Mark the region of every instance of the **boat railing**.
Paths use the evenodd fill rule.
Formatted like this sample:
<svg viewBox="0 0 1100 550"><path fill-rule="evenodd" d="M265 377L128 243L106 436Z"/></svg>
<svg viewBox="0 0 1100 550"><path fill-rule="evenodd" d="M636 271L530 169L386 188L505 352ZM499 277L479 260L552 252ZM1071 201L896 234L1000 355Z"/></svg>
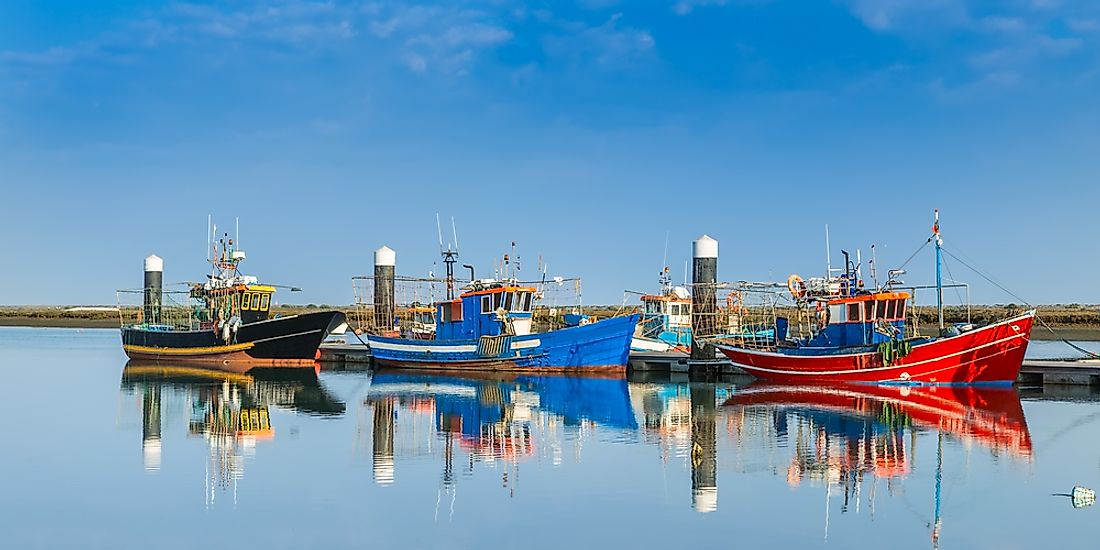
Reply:
<svg viewBox="0 0 1100 550"><path fill-rule="evenodd" d="M411 277L398 275L381 281L372 276L358 276L352 278L355 307L352 323L354 329L362 333L389 336L401 336L413 338L430 338L435 331L435 303L447 299L447 280L434 277ZM469 281L454 280L452 290L457 295L457 289Z"/></svg>
<svg viewBox="0 0 1100 550"><path fill-rule="evenodd" d="M204 327L204 322L209 324L209 317L202 305L191 300L189 291L162 291L158 305L155 300L146 305L146 290L118 290L116 296L121 327L136 327L148 330L174 331L179 330L198 330Z"/></svg>
<svg viewBox="0 0 1100 550"><path fill-rule="evenodd" d="M692 327L696 339L736 345L756 349L773 349L787 342L808 341L817 335L829 322L829 302L847 297L837 294L792 291L786 284L738 281L691 285L693 307L692 314ZM921 324L935 323L935 311L929 311L927 307L912 305L906 309L904 338L921 337ZM919 291L935 291L935 285L896 285L879 289L861 289L861 292L909 292L911 304L916 304ZM951 281L942 288L956 290L961 307L965 307L967 323L972 319L968 285Z"/></svg>
<svg viewBox="0 0 1100 550"><path fill-rule="evenodd" d="M352 320L353 328L361 333L416 338L431 338L434 332L435 304L447 300L449 295L457 297L474 283L467 279L455 279L450 282L452 292L448 293L448 280L436 277L413 277L397 275L392 280L392 291L389 279L378 280L373 276L364 275L352 278L355 309ZM509 285L536 288L531 306L532 332L544 332L569 326L566 315L582 313L581 279L556 277L538 281L507 280Z"/></svg>

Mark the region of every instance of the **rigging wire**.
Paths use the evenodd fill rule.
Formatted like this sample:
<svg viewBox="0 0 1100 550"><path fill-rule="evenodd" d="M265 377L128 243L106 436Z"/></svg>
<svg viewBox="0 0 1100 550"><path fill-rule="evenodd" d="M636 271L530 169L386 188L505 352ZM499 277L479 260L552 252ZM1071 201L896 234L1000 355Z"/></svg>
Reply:
<svg viewBox="0 0 1100 550"><path fill-rule="evenodd" d="M946 249L941 247L942 251L966 267L973 271L988 282L1028 307L1037 311L1037 308L1024 299L1017 295L976 268L970 265L957 256ZM1077 351L1089 357L1100 359L1100 354L1088 350L1071 342L1057 333L1045 320L1036 313L1035 319L1056 338Z"/></svg>
<svg viewBox="0 0 1100 550"><path fill-rule="evenodd" d="M907 260L900 265L897 269L902 269L920 253L928 244L932 242L933 237L929 237Z"/></svg>

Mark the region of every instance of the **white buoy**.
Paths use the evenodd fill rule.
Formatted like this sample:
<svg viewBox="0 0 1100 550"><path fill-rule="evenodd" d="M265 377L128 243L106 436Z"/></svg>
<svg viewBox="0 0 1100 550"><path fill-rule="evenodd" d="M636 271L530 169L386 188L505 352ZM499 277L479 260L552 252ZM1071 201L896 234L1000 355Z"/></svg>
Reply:
<svg viewBox="0 0 1100 550"><path fill-rule="evenodd" d="M383 246L374 251L374 262L375 266L395 266L396 260L396 255L395 251L387 246Z"/></svg>

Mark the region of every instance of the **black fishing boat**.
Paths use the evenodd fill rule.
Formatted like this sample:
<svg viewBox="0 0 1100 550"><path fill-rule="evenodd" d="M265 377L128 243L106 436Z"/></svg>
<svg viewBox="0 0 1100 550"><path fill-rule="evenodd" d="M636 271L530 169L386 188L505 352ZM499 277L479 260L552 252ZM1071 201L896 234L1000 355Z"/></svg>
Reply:
<svg viewBox="0 0 1100 550"><path fill-rule="evenodd" d="M247 256L226 235L214 245L211 257L212 270L204 283L191 283L185 292L163 292L162 287L163 260L154 255L145 259L145 282L141 307L130 309L120 305L123 348L129 358L139 360L197 362L226 364L246 363L252 366L312 366L317 357L319 345L330 333L343 331L346 327L345 314L338 311L326 311L284 316L271 316L272 298L277 286L259 284L256 277L240 274L239 265ZM125 314L134 311L134 318L127 320Z"/></svg>

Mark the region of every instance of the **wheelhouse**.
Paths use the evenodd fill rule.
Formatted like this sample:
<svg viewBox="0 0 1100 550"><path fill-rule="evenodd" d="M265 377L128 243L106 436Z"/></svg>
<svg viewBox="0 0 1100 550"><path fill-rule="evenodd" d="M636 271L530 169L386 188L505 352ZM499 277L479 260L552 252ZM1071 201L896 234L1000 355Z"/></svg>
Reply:
<svg viewBox="0 0 1100 550"><path fill-rule="evenodd" d="M268 319L272 304L272 296L277 289L268 285L250 284L237 284L229 286L209 288L197 285L192 289L191 296L205 302L205 308L209 313L209 319L202 319L206 321L226 321L238 315L243 323L251 323Z"/></svg>
<svg viewBox="0 0 1100 550"><path fill-rule="evenodd" d="M820 306L818 323L819 332L810 342L810 346L849 346L875 344L885 341L905 332L905 319L910 293L898 291L859 294L830 299Z"/></svg>
<svg viewBox="0 0 1100 550"><path fill-rule="evenodd" d="M496 282L479 282L468 292L461 294L457 299L435 303L436 321L436 340L477 338L481 336L522 335L531 334L531 318L536 295L536 288L523 287Z"/></svg>
<svg viewBox="0 0 1100 550"><path fill-rule="evenodd" d="M643 295L641 299L643 306L643 313L636 334L644 337L658 339L676 346L690 346L691 340L692 314L692 302L688 293L684 288L675 287L659 295Z"/></svg>

